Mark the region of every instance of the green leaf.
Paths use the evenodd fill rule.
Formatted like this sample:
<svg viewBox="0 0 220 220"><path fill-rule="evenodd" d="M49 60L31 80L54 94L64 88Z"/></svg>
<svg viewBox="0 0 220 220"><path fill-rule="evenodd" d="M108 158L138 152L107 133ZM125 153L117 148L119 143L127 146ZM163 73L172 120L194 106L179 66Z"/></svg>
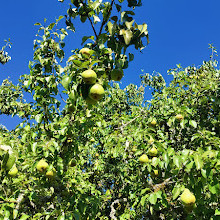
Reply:
<svg viewBox="0 0 220 220"><path fill-rule="evenodd" d="M220 216L220 209L216 209L215 212L215 216Z"/></svg>
<svg viewBox="0 0 220 220"><path fill-rule="evenodd" d="M93 14L94 24L95 24L102 21L100 19L98 16L94 15Z"/></svg>
<svg viewBox="0 0 220 220"><path fill-rule="evenodd" d="M197 128L197 124L196 121L192 120L190 120L189 123L192 127Z"/></svg>
<svg viewBox="0 0 220 220"><path fill-rule="evenodd" d="M25 214L21 214L23 215L20 217L20 220L25 220L29 218L30 216Z"/></svg>
<svg viewBox="0 0 220 220"><path fill-rule="evenodd" d="M199 154L195 154L194 157L194 159L197 170L200 170L203 166L203 162L201 156Z"/></svg>
<svg viewBox="0 0 220 220"><path fill-rule="evenodd" d="M153 193L152 195L151 193L148 199L151 204L155 205L157 201L157 197L158 198L156 193Z"/></svg>
<svg viewBox="0 0 220 220"><path fill-rule="evenodd" d="M174 200L179 196L181 192L181 188L180 185L178 185L174 187L172 191L173 198Z"/></svg>
<svg viewBox="0 0 220 220"><path fill-rule="evenodd" d="M43 114L39 114L35 116L35 119L37 123L41 123L42 121Z"/></svg>
<svg viewBox="0 0 220 220"><path fill-rule="evenodd" d="M149 194L146 195L141 198L140 204L143 206L145 205L145 202L146 200L149 196Z"/></svg>
<svg viewBox="0 0 220 220"><path fill-rule="evenodd" d="M181 160L180 156L174 156L173 159L174 164L175 164L179 169L181 164Z"/></svg>
<svg viewBox="0 0 220 220"><path fill-rule="evenodd" d="M107 23L108 30L110 34L111 35L112 35L112 31L113 25L110 21Z"/></svg>
<svg viewBox="0 0 220 220"><path fill-rule="evenodd" d="M129 22L126 21L125 24L127 28L127 29L131 29L132 26L134 22L134 20L133 20Z"/></svg>
<svg viewBox="0 0 220 220"><path fill-rule="evenodd" d="M220 184L218 183L213 184L215 185L209 185L209 191L213 194L218 194L220 188Z"/></svg>
<svg viewBox="0 0 220 220"><path fill-rule="evenodd" d="M123 35L126 46L127 44L128 46L133 36L133 34L131 30L126 30L122 29L121 31L120 29L120 35Z"/></svg>
<svg viewBox="0 0 220 220"><path fill-rule="evenodd" d="M67 76L64 76L61 83L66 90L68 90L69 87L71 82L71 77Z"/></svg>
<svg viewBox="0 0 220 220"><path fill-rule="evenodd" d="M134 57L134 54L130 53L129 54L129 62L133 61Z"/></svg>

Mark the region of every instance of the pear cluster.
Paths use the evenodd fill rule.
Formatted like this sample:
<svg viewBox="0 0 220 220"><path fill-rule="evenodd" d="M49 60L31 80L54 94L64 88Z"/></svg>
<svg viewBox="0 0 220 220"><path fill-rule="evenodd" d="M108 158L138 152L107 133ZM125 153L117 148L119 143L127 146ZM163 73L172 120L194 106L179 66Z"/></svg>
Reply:
<svg viewBox="0 0 220 220"><path fill-rule="evenodd" d="M56 170L53 168L52 170L48 170L49 166L49 164L44 160L46 159L42 159L37 163L36 168L40 173L44 173L46 177L51 179L55 177L56 174Z"/></svg>
<svg viewBox="0 0 220 220"><path fill-rule="evenodd" d="M82 77L84 83L89 86L85 100L87 103L88 104L92 105L95 104L102 99L105 93L105 91L103 87L100 83L96 82L98 81L98 77L95 71L91 69L87 69L81 73L81 77ZM110 72L110 76L111 80L118 81L120 81L124 75L123 70L121 69L114 69ZM90 58L94 51L88 48L83 48L78 52L85 58Z"/></svg>
<svg viewBox="0 0 220 220"><path fill-rule="evenodd" d="M97 83L97 75L95 71L91 69L90 69L83 71L81 75L83 80L85 84L90 85L86 99L85 99L87 103L92 105L97 103L97 101L101 100L105 93L103 86L101 84ZM80 53L84 56L89 58L93 51L88 48L84 48L80 50Z"/></svg>
<svg viewBox="0 0 220 220"><path fill-rule="evenodd" d="M156 147L154 146L151 148L150 149L148 152L148 155L152 157L156 157L158 153L158 151ZM139 162L144 163L150 162L149 161L149 159L147 155L145 154L143 154L143 155L139 157ZM151 139L147 142L151 144L155 141L154 140L151 136L150 138Z"/></svg>

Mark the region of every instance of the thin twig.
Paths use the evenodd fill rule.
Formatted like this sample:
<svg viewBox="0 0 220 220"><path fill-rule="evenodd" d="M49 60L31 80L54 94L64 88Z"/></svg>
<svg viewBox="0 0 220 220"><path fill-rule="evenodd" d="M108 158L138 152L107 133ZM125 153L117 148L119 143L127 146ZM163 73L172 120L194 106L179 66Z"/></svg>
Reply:
<svg viewBox="0 0 220 220"><path fill-rule="evenodd" d="M108 21L108 18L112 9L112 8L114 1L115 0L112 0L111 5L111 6L106 17L107 19L103 19L100 29L97 39L98 41L98 37L101 35L102 31L103 28L107 21Z"/></svg>

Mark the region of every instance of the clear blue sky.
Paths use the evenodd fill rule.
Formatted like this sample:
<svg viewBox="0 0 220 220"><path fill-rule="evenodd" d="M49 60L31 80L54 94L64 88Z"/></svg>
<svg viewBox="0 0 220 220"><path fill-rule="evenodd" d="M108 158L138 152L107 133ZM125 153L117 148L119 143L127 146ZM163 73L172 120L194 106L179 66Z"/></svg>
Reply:
<svg viewBox="0 0 220 220"><path fill-rule="evenodd" d="M166 73L168 69L174 68L179 62L184 67L195 64L196 66L202 64L202 60L208 60L210 53L208 49L208 44L211 43L220 51L220 17L219 13L220 5L220 0L192 0L143 0L143 6L136 9L136 15L135 19L137 23L147 22L150 39L150 43L143 51L143 53L131 51L135 53L135 58L126 71L122 83L123 87L131 83L140 84L139 76L142 70L150 73L154 71L160 72L168 82L170 78ZM33 58L33 42L37 29L34 23L39 22L43 23L43 19L47 18L48 22L52 22L61 15L66 15L67 5L70 0L65 0L66 4L62 4L55 0L20 0L22 1L10 0L4 1L2 0L0 4L0 46L4 45L2 40L10 38L13 44L11 49L6 49L13 58L10 62L3 66L0 66L0 85L4 79L9 77L16 84L20 75L29 73L28 62ZM90 35L91 28L85 23L84 25L76 24L76 33L69 35L66 42L67 46L66 48L68 56L71 48L81 48L81 38L78 36L86 35ZM0 124L4 125L9 129L13 129L18 122L18 119L0 115Z"/></svg>

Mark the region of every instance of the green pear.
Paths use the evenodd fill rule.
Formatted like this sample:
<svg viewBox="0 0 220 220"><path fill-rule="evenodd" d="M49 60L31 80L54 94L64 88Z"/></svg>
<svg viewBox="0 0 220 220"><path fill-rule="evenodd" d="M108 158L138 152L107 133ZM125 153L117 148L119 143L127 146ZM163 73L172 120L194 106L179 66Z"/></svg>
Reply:
<svg viewBox="0 0 220 220"><path fill-rule="evenodd" d="M181 195L180 198L183 204L187 206L193 206L195 203L196 199L193 193L191 193L189 189L186 188Z"/></svg>
<svg viewBox="0 0 220 220"><path fill-rule="evenodd" d="M145 154L143 154L139 159L140 162L143 163L147 163L149 160L148 156Z"/></svg>
<svg viewBox="0 0 220 220"><path fill-rule="evenodd" d="M81 75L83 79L83 81L87 84L92 84L96 83L97 76L95 72L93 70L89 69L90 70L85 70Z"/></svg>
<svg viewBox="0 0 220 220"><path fill-rule="evenodd" d="M176 119L180 121L184 119L184 116L180 114L177 114L175 117Z"/></svg>
<svg viewBox="0 0 220 220"><path fill-rule="evenodd" d="M115 69L111 71L111 80L118 81L120 81L124 75L123 72L123 70L119 69Z"/></svg>
<svg viewBox="0 0 220 220"><path fill-rule="evenodd" d="M17 167L15 166L14 166L9 170L8 175L11 177L15 177L17 175L18 171Z"/></svg>
<svg viewBox="0 0 220 220"><path fill-rule="evenodd" d="M99 101L103 97L105 92L103 87L101 86L103 85L98 84L94 84L94 85L90 87L89 92L89 97L94 100L97 101Z"/></svg>
<svg viewBox="0 0 220 220"><path fill-rule="evenodd" d="M36 167L39 172L43 172L46 171L49 165L48 164L44 159L41 159L37 164L37 166Z"/></svg>
<svg viewBox="0 0 220 220"><path fill-rule="evenodd" d="M156 156L158 152L156 147L153 146L149 151L149 155L152 156Z"/></svg>
<svg viewBox="0 0 220 220"><path fill-rule="evenodd" d="M155 127L157 123L157 122L154 118L150 123L151 126Z"/></svg>
<svg viewBox="0 0 220 220"><path fill-rule="evenodd" d="M48 178L53 179L54 178L56 174L56 170L54 168L51 170L46 172L45 176Z"/></svg>
<svg viewBox="0 0 220 220"><path fill-rule="evenodd" d="M82 48L79 52L83 55L85 55L90 56L91 54L91 50L88 48Z"/></svg>
<svg viewBox="0 0 220 220"><path fill-rule="evenodd" d="M16 160L16 156L15 153L11 152L13 153L8 153L4 156L3 163L2 167L7 170L10 170L13 166L14 165Z"/></svg>

